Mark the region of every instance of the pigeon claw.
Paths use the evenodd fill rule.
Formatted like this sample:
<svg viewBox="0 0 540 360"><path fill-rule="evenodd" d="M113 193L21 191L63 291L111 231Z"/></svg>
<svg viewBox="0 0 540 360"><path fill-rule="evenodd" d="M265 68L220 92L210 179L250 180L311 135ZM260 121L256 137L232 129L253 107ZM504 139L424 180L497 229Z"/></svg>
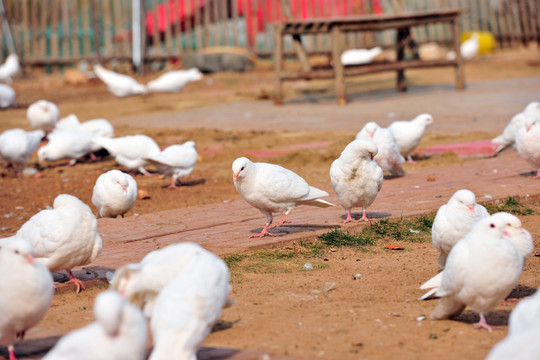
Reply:
<svg viewBox="0 0 540 360"><path fill-rule="evenodd" d="M262 232L257 234L253 234L249 237L252 238L257 237L261 238L267 235L269 236L273 236L275 235L267 231L260 231Z"/></svg>

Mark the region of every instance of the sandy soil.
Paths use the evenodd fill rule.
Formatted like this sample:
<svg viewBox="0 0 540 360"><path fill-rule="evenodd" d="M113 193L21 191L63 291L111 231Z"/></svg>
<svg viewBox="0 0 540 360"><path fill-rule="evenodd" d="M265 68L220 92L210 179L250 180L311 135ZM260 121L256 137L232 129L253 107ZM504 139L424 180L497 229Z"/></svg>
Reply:
<svg viewBox="0 0 540 360"><path fill-rule="evenodd" d="M469 310L455 321L418 321L418 317L429 314L435 301L417 302L416 298L423 293L417 287L437 272L436 253L429 243L403 243L405 251L386 251L381 243L369 248L367 252L346 248L323 248L322 257L312 257L305 246L296 243L280 251L294 254L269 266L266 261L242 261L237 264L233 276L233 297L238 304L223 312L222 331L212 333L204 345L246 349L256 349L293 356L335 359L382 358L483 358L494 344L506 335L508 314L513 305L501 306L487 318L500 328L492 333L474 330L470 324L478 318ZM318 133L303 132L287 133L204 130L161 130L123 126L115 128L117 136L139 133L150 135L163 147L188 140L196 141L200 157L194 172L183 180L188 184L179 190L166 189L170 181L157 175L150 177L137 176L138 187L147 191L151 198L137 201L129 216L163 210L240 198L232 183L230 165L234 158L245 154L256 160L275 162L296 169L313 187L327 182L327 171L319 166L338 157L343 147L356 134L348 132ZM98 80L79 85L66 85L62 77L31 73L16 81L13 86L17 92L17 108L0 112L0 131L15 127L29 128L25 115L26 106L42 97L58 103L62 114L76 113L82 121L105 116L114 124L116 119L133 114L177 112L211 103L243 100L266 99L271 92L272 73L258 68L245 74L215 74L186 88L182 94L183 101L178 101L178 95L153 95L142 98L115 99ZM90 205L93 185L100 174L118 166L111 158L95 161L87 159L72 167L65 166L66 161L38 165L35 154L29 165L39 168L42 177L16 177L11 169L1 169L0 236L11 235L34 214L52 203L55 196L61 193L71 193ZM51 309L39 327L65 332L92 321L91 307L100 287L79 293L56 295ZM467 73L470 80L538 75L540 70L526 65L538 52L521 50L467 64ZM428 131L420 146L492 138L494 133L440 134ZM538 286L538 257L532 257L522 275L518 297L528 295ZM381 74L369 77L350 91L362 91L393 86L394 74ZM415 165L406 164L407 171L461 161L472 161L445 154L420 161ZM310 90L301 82L288 88L291 93L331 91L332 83L312 82ZM521 218L526 228L540 241L540 216L534 215ZM292 150L285 154L275 153L289 144L324 143L330 136L334 141L312 149ZM413 71L409 81L419 84L434 82L433 70ZM436 80L452 81L453 72L440 69ZM314 270L304 271L305 261L316 265ZM262 150L272 152L271 157L255 153ZM538 204L533 201L527 205L540 212ZM336 283L330 291L323 291L331 283ZM355 280L355 273L363 276Z"/></svg>

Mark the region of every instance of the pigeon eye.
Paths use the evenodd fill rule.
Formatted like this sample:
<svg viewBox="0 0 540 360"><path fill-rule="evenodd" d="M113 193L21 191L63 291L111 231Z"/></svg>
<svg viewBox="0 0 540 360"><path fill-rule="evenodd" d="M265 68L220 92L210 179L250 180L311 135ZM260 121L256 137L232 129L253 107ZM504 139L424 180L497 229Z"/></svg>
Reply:
<svg viewBox="0 0 540 360"><path fill-rule="evenodd" d="M491 228L495 228L495 226L492 222L490 225Z"/></svg>
<svg viewBox="0 0 540 360"><path fill-rule="evenodd" d="M242 171L243 171L245 167L243 167L239 170Z"/></svg>
<svg viewBox="0 0 540 360"><path fill-rule="evenodd" d="M16 253L14 254L19 254L19 251L17 250L13 251Z"/></svg>

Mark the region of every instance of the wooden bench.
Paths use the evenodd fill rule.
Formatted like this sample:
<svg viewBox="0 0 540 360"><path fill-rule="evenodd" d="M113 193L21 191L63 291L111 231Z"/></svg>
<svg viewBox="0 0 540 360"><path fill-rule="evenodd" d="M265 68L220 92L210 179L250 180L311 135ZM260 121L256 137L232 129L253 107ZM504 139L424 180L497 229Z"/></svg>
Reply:
<svg viewBox="0 0 540 360"><path fill-rule="evenodd" d="M274 37L275 85L274 104L283 104L282 82L290 80L335 78L335 82L338 104L343 105L347 103L344 78L348 76L355 76L386 71L397 71L397 91L406 91L405 69L447 66L455 66L455 76L456 86L458 90L464 89L465 85L463 64L460 52L460 40L459 17L463 10L456 9L442 10L386 15L377 15L331 18L317 18L306 20L288 20L275 24ZM341 62L341 55L344 51L343 34L349 32L372 31L381 31L389 29L397 29L396 48L396 61L373 63L363 65L343 66ZM452 30L452 43L456 58L452 60L423 60L419 58L416 45L411 36L410 28L434 23L450 23ZM313 35L325 33L331 35L333 67L316 69L310 67L306 53L301 43L300 35ZM283 39L285 35L292 35L294 48L301 64L301 69L296 71L283 69L284 52L283 47ZM413 54L413 60L404 60L406 46L410 48Z"/></svg>

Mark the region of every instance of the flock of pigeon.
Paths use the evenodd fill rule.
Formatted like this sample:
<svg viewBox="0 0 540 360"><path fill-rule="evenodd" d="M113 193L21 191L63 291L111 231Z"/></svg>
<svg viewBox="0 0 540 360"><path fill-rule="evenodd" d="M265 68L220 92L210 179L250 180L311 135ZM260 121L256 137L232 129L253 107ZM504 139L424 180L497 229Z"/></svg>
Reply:
<svg viewBox="0 0 540 360"><path fill-rule="evenodd" d="M179 243L147 254L139 263L125 265L109 276L111 288L97 296L94 310L96 322L63 337L44 359L65 359L82 358L145 359L148 337L151 332L154 346L149 359L196 359L196 352L223 308L234 303L229 297L229 271L223 260L194 243ZM504 299L517 284L523 267L533 248L532 239L517 217L506 213L489 214L477 203L473 193L464 189L456 192L437 212L432 229L433 246L441 252L437 262L443 270L420 287L431 290L420 298L441 297L430 318L443 319L458 315L469 305L481 315L477 326L491 330L484 316ZM23 338L25 331L39 322L49 308L54 290L52 272L65 270L79 291L85 285L73 275L71 269L91 263L102 251L103 243L97 229L97 220L90 207L72 195L62 194L56 197L52 208L43 210L33 216L10 238L2 239L0 246L0 269L15 275L0 278L0 344L8 346L11 360L15 359L13 344L16 338ZM72 164L79 158L104 148L123 167L146 174L145 166L152 163L159 172L172 177L171 187L176 187L178 179L192 172L197 160L195 144L191 141L162 150L152 139L142 134L115 138L111 124L103 118L80 123L74 114L60 120L58 106L43 99L31 105L26 113L33 131L9 130L0 135L0 157L22 170L45 136L49 142L37 151L40 162L69 158ZM362 221L368 220L366 210L375 200L382 186L385 174L404 177L403 162L412 160L411 155L434 118L428 114L422 114L410 121L397 121L385 129L372 122L366 124L329 168L331 183L341 205L347 212L346 222L352 222L352 208L362 208ZM244 200L265 215L267 221L259 236L273 235L267 230L283 224L296 205L334 206L322 198L330 194L311 186L293 171L274 164L255 163L242 156L232 163L234 185ZM97 178L92 199L98 217L122 217L134 204L138 186L132 176L119 170L111 170ZM540 169L540 103L534 102L513 118L502 135L493 140L502 148L512 146L536 168ZM511 312L509 336L493 349L490 359L503 359L512 343L530 339L538 331L534 322L523 320L526 313L540 308L540 297L534 296ZM118 85L132 79L96 66L95 71ZM132 83L126 87L107 86L116 96L124 96L139 87ZM284 213L283 218L272 226L274 213ZM100 346L93 346L89 339L99 341Z"/></svg>

